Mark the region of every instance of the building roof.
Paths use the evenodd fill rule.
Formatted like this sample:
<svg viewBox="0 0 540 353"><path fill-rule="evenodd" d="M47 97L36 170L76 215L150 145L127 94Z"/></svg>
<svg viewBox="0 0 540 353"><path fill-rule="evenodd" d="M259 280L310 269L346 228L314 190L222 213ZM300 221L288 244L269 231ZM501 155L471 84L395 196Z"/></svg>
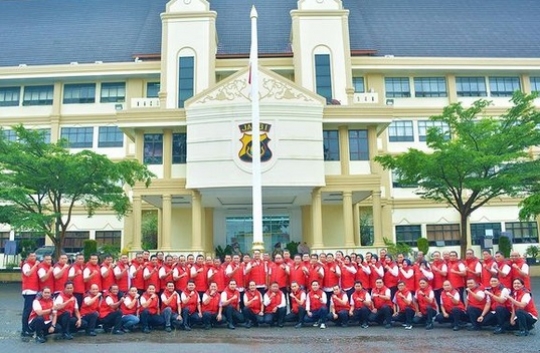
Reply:
<svg viewBox="0 0 540 353"><path fill-rule="evenodd" d="M351 50L372 49L379 56L388 55L418 57L493 57L540 58L540 8L536 0L492 0L488 2L479 0L343 0L344 7L350 11L349 21ZM161 54L161 14L165 9L166 0L0 0L0 44L0 66L63 64L74 62L86 63L95 61L112 62L132 61L137 54ZM259 15L259 49L261 54L290 54L291 10L296 8L297 2L293 0L211 0L211 9L217 12L218 55L248 55L250 43L250 9L252 4L256 5Z"/></svg>

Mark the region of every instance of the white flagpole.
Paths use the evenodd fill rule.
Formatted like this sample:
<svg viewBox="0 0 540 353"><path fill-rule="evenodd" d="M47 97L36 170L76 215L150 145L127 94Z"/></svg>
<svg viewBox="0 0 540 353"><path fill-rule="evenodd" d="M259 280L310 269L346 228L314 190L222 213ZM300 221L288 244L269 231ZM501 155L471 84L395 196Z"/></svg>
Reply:
<svg viewBox="0 0 540 353"><path fill-rule="evenodd" d="M251 21L251 40L250 63L251 87L252 115L252 178L253 238L252 250L264 250L264 243L262 229L262 195L260 143L260 124L258 72L258 48L257 19L258 15L254 5L252 7L250 15Z"/></svg>

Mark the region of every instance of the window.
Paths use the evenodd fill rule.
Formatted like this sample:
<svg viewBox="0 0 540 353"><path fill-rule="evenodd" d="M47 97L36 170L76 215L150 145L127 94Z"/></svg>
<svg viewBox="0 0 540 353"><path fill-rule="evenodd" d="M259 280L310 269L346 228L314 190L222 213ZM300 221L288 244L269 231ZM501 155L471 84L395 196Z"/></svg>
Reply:
<svg viewBox="0 0 540 353"><path fill-rule="evenodd" d="M540 77L530 77L531 92L539 92L540 94ZM1 99L1 92L0 94L0 101Z"/></svg>
<svg viewBox="0 0 540 353"><path fill-rule="evenodd" d="M241 252L245 253L251 249L253 240L253 218L250 216L242 217L226 217L225 224L226 243L221 246L230 245L234 248L239 248ZM288 215L264 215L262 218L262 227L264 230L264 239L265 251L271 252L274 244L278 243L285 244L290 242L289 227L290 221Z"/></svg>
<svg viewBox="0 0 540 353"><path fill-rule="evenodd" d="M125 82L114 82L110 83L101 83L101 92L100 103L122 102L126 101L125 100Z"/></svg>
<svg viewBox="0 0 540 353"><path fill-rule="evenodd" d="M114 246L120 248L121 244L121 231L96 231L95 235L95 239L98 247L101 246L105 245Z"/></svg>
<svg viewBox="0 0 540 353"><path fill-rule="evenodd" d="M519 77L489 77L489 81L490 91L491 97L507 97L512 96L515 90L520 90L520 84Z"/></svg>
<svg viewBox="0 0 540 353"><path fill-rule="evenodd" d="M0 232L0 253L4 253L5 251L5 246L6 242L10 240L10 232Z"/></svg>
<svg viewBox="0 0 540 353"><path fill-rule="evenodd" d="M460 224L442 224L440 225L427 225L426 228L427 234L427 238L431 246L441 246L460 245Z"/></svg>
<svg viewBox="0 0 540 353"><path fill-rule="evenodd" d="M186 140L187 136L186 133L173 133L172 154L172 164L185 164L187 156L187 145Z"/></svg>
<svg viewBox="0 0 540 353"><path fill-rule="evenodd" d="M458 97L483 97L487 96L487 93L485 77L456 77L456 88Z"/></svg>
<svg viewBox="0 0 540 353"><path fill-rule="evenodd" d="M446 83L446 79L443 77L414 77L415 93L415 97L447 97Z"/></svg>
<svg viewBox="0 0 540 353"><path fill-rule="evenodd" d="M152 165L161 164L163 163L163 134L144 134L144 163Z"/></svg>
<svg viewBox="0 0 540 353"><path fill-rule="evenodd" d="M396 243L403 243L412 246L417 246L417 239L421 237L421 225L404 225L395 227L396 233Z"/></svg>
<svg viewBox="0 0 540 353"><path fill-rule="evenodd" d="M369 160L369 153L368 134L367 130L349 130L349 143L350 161L365 161Z"/></svg>
<svg viewBox="0 0 540 353"><path fill-rule="evenodd" d="M331 102L333 97L332 90L332 81L330 63L330 54L315 54L315 64L316 86L316 93L326 98L327 102Z"/></svg>
<svg viewBox="0 0 540 353"><path fill-rule="evenodd" d="M13 142L17 141L17 135L15 131L14 130L6 129L2 131L4 132L3 133L5 140Z"/></svg>
<svg viewBox="0 0 540 353"><path fill-rule="evenodd" d="M146 97L149 98L157 98L159 97L158 94L160 90L160 82L148 82L147 85L147 90Z"/></svg>
<svg viewBox="0 0 540 353"><path fill-rule="evenodd" d="M485 237L487 231L492 231L493 235L493 244L498 244L498 240L501 232L501 223L471 223L470 225L471 237L472 245L483 245L482 241Z"/></svg>
<svg viewBox="0 0 540 353"><path fill-rule="evenodd" d="M93 145L93 127L67 127L61 129L61 138L67 140L70 148L91 148Z"/></svg>
<svg viewBox="0 0 540 353"><path fill-rule="evenodd" d="M89 231L73 231L71 232L66 232L64 240L64 251L67 253L78 253L83 251L84 245L84 241L89 239Z"/></svg>
<svg viewBox="0 0 540 353"><path fill-rule="evenodd" d="M179 58L179 76L178 99L178 107L183 108L186 100L192 97L194 93L194 56L185 56Z"/></svg>
<svg viewBox="0 0 540 353"><path fill-rule="evenodd" d="M0 106L17 106L19 105L20 95L20 87L0 87Z"/></svg>
<svg viewBox="0 0 540 353"><path fill-rule="evenodd" d="M116 126L100 126L99 128L98 143L98 147L123 147L123 139L124 135L122 131Z"/></svg>
<svg viewBox="0 0 540 353"><path fill-rule="evenodd" d="M51 137L51 130L47 128L43 128L45 129L37 129L37 131L41 133L43 140L43 142L48 143L50 143Z"/></svg>
<svg viewBox="0 0 540 353"><path fill-rule="evenodd" d="M45 245L45 235L41 233L35 232L15 232L15 241L17 241L18 247L20 249L24 248L30 251L34 251L36 249Z"/></svg>
<svg viewBox="0 0 540 353"><path fill-rule="evenodd" d="M95 103L95 86L94 82L89 84L64 84L64 93L63 102L64 104L83 103Z"/></svg>
<svg viewBox="0 0 540 353"><path fill-rule="evenodd" d="M362 77L353 77L353 85L355 93L364 93L365 91L364 78Z"/></svg>
<svg viewBox="0 0 540 353"><path fill-rule="evenodd" d="M337 161L340 159L339 142L339 134L338 130L323 130L323 135L324 157L324 161Z"/></svg>
<svg viewBox="0 0 540 353"><path fill-rule="evenodd" d="M24 87L23 106L49 105L52 105L53 101L53 95L54 85L44 85L42 86L28 86Z"/></svg>
<svg viewBox="0 0 540 353"><path fill-rule="evenodd" d="M448 125L444 122L438 121L424 120L422 121L418 121L418 129L419 141L425 142L429 128L436 128L441 132L445 134L446 139L450 139L450 131Z"/></svg>
<svg viewBox="0 0 540 353"><path fill-rule="evenodd" d="M398 98L411 97L409 78L407 77L386 77L385 80L385 87L386 97L391 98Z"/></svg>
<svg viewBox="0 0 540 353"><path fill-rule="evenodd" d="M392 170L392 175L391 173L392 179L392 186L395 188L416 188L419 186L416 184L410 184L402 183L400 179L400 175L394 170Z"/></svg>
<svg viewBox="0 0 540 353"><path fill-rule="evenodd" d="M539 241L537 223L535 222L506 222L505 224L506 232L511 233L513 239L513 243L538 243Z"/></svg>
<svg viewBox="0 0 540 353"><path fill-rule="evenodd" d="M414 142L413 122L411 121L394 121L388 126L389 142Z"/></svg>

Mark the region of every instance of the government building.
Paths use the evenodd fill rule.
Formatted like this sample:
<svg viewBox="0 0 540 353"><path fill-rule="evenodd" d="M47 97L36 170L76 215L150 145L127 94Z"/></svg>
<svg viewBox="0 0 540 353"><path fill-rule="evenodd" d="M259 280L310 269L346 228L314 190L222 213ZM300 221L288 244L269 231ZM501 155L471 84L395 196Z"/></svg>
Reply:
<svg viewBox="0 0 540 353"><path fill-rule="evenodd" d="M111 212L103 211L88 219L83 208L76 210L65 244L66 252L81 251L84 239L97 239L98 245L113 244L130 251L141 250L143 217L148 214L157 214L157 249L169 253L213 253L216 246L234 245L249 252L253 240L251 166L250 9L255 4L258 14L259 68L259 80L263 218L263 239L268 252L278 243L305 242L315 251L365 252L383 247L385 238L415 246L417 238L428 238L431 249L459 249L459 215L451 206L419 198L416 187L402 184L373 160L379 154L404 152L413 147L426 150L426 132L429 127L448 128L428 120L450 103L461 102L466 106L483 97L493 102L487 113L496 116L511 106L510 98L515 89L528 93L540 90L540 7L534 0L448 1L420 0L101 0L71 1L67 0L0 1L0 123L7 137L16 138L9 130L16 123L44 131L48 140L68 139L71 150L89 149L115 160L137 159L157 175L149 187L137 186L129 190L133 213L120 220ZM498 198L471 214L468 241L478 252L486 234L494 236L495 250L500 233L511 235L518 251L538 242L538 222L519 222L517 199ZM0 225L1 252L7 240L24 240L33 234ZM47 242L38 236L39 246Z"/></svg>

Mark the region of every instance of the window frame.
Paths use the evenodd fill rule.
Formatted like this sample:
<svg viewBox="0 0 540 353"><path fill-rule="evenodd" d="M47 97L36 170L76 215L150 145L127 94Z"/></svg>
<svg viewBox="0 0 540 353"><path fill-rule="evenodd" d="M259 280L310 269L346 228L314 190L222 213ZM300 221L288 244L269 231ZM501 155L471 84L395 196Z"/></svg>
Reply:
<svg viewBox="0 0 540 353"><path fill-rule="evenodd" d="M348 129L349 154L349 161L370 161L369 150L369 137L368 130L364 129ZM355 134L358 136L351 136L351 134Z"/></svg>
<svg viewBox="0 0 540 353"><path fill-rule="evenodd" d="M485 76L456 76L456 93L458 97L488 97L488 91ZM468 87L468 90L463 89Z"/></svg>
<svg viewBox="0 0 540 353"><path fill-rule="evenodd" d="M23 99L23 106L45 106L53 104L54 90L54 85L35 85L31 86L24 86Z"/></svg>
<svg viewBox="0 0 540 353"><path fill-rule="evenodd" d="M118 148L124 146L124 134L118 126L98 126L98 148ZM117 140L119 134L122 140ZM111 129L117 129L114 131L108 131Z"/></svg>
<svg viewBox="0 0 540 353"><path fill-rule="evenodd" d="M394 120L387 128L388 132L388 136L389 142L414 142L415 137L414 136L414 125L412 120ZM406 134L410 131L410 134Z"/></svg>
<svg viewBox="0 0 540 353"><path fill-rule="evenodd" d="M146 87L146 98L159 98L160 87L160 83L159 81L157 82L147 82ZM157 91L155 91L155 94L150 94L152 91L153 93L156 88L157 86Z"/></svg>
<svg viewBox="0 0 540 353"><path fill-rule="evenodd" d="M385 77L385 98L412 98L411 92L410 77ZM390 86L393 90L388 90ZM396 88L401 88L397 91Z"/></svg>
<svg viewBox="0 0 540 353"><path fill-rule="evenodd" d="M97 230L95 233L95 240L98 247L103 246L116 246L120 248L121 246L122 235L122 231L118 230L109 230L105 231L101 230Z"/></svg>
<svg viewBox="0 0 540 353"><path fill-rule="evenodd" d="M534 222L505 222L505 232L512 232L512 242L515 244L533 244L539 242L538 227L537 222L533 221ZM522 233L525 231L529 231L535 234L524 237ZM519 230L519 237L517 234L517 230ZM516 225L520 225L520 227L514 226Z"/></svg>
<svg viewBox="0 0 540 353"><path fill-rule="evenodd" d="M187 133L183 132L177 132L172 134L172 164L187 164Z"/></svg>
<svg viewBox="0 0 540 353"><path fill-rule="evenodd" d="M430 246L440 246L436 243L440 242L444 242L444 246L455 246L460 245L460 233L461 229L459 223L451 223L447 224L426 224L426 237L428 240ZM443 235L441 236L433 236L433 233Z"/></svg>
<svg viewBox="0 0 540 353"><path fill-rule="evenodd" d="M178 62L178 108L184 108L185 101L194 96L195 78L195 63L194 56L180 56Z"/></svg>
<svg viewBox="0 0 540 353"><path fill-rule="evenodd" d="M79 149L87 149L93 147L93 143L94 127L61 127L60 137L68 141L68 148ZM72 135L76 137L76 141L72 142L70 138ZM84 136L81 140L78 136L80 135Z"/></svg>
<svg viewBox="0 0 540 353"><path fill-rule="evenodd" d="M100 103L124 103L126 96L126 82L102 82L100 89Z"/></svg>
<svg viewBox="0 0 540 353"><path fill-rule="evenodd" d="M516 90L521 90L521 81L519 76L489 76L489 83L490 97L511 97ZM512 86L512 91L507 90L511 87L506 87L509 82ZM501 84L504 88L504 90L500 90ZM497 87L497 90L494 90L493 87ZM514 88L517 87L517 89Z"/></svg>
<svg viewBox="0 0 540 353"><path fill-rule="evenodd" d="M415 98L425 98L444 97L448 96L446 77L414 77L413 80L414 84L415 92L414 94Z"/></svg>
<svg viewBox="0 0 540 353"><path fill-rule="evenodd" d="M339 130L327 129L323 129L323 155L324 161L340 161L340 147L339 134Z"/></svg>
<svg viewBox="0 0 540 353"><path fill-rule="evenodd" d="M357 93L364 93L366 92L365 85L365 80L363 76L359 76L357 77L353 77L353 84L354 92Z"/></svg>
<svg viewBox="0 0 540 353"><path fill-rule="evenodd" d="M147 165L163 165L163 133L148 133L143 136L144 143L143 152L143 163ZM160 137L159 139L155 140L147 140L147 137L149 137L152 136L155 138ZM147 149L149 153L151 148L153 154L149 155L147 153Z"/></svg>
<svg viewBox="0 0 540 353"><path fill-rule="evenodd" d="M96 89L96 83L79 83L77 84L64 84L63 91L63 104L88 104L95 103ZM71 97L69 98L65 97L69 94ZM73 97L77 95L79 97Z"/></svg>
<svg viewBox="0 0 540 353"><path fill-rule="evenodd" d="M5 245L7 241L10 241L10 232L8 231L1 231L0 234L0 253L5 253Z"/></svg>
<svg viewBox="0 0 540 353"><path fill-rule="evenodd" d="M322 97L326 98L327 103L331 103L333 97L332 76L331 61L330 54L315 54L314 57L315 79L315 83L316 93Z"/></svg>
<svg viewBox="0 0 540 353"><path fill-rule="evenodd" d="M67 231L65 234L63 250L67 253L81 253L84 248L84 241L90 238L90 231ZM72 242L72 244L69 243Z"/></svg>
<svg viewBox="0 0 540 353"><path fill-rule="evenodd" d="M18 106L20 105L21 91L21 87L19 86L6 86L4 87L0 87L0 107L9 107ZM12 98L8 100L6 99L8 96ZM12 97L16 96L16 100Z"/></svg>
<svg viewBox="0 0 540 353"><path fill-rule="evenodd" d="M480 222L478 223L470 223L470 227L471 241L472 245L483 245L482 240L485 236L485 231L488 229L492 229L494 234L493 240L493 244L498 244L499 238L502 232L502 227L500 222ZM484 233L478 233L482 231Z"/></svg>
<svg viewBox="0 0 540 353"><path fill-rule="evenodd" d="M540 76L532 76L531 75L530 80L531 93L537 92L540 93Z"/></svg>
<svg viewBox="0 0 540 353"><path fill-rule="evenodd" d="M446 136L446 140L450 140L450 129L447 123L441 121L425 120L417 120L417 127L418 137L420 142L426 142L428 130L431 128L437 128L442 129L442 131ZM422 129L425 132L422 135ZM426 126L420 126L424 124Z"/></svg>
<svg viewBox="0 0 540 353"><path fill-rule="evenodd" d="M406 244L413 247L417 247L417 240L422 237L422 232L421 225L396 225L395 228L396 240L396 244L401 243ZM399 239L404 236L410 239Z"/></svg>

